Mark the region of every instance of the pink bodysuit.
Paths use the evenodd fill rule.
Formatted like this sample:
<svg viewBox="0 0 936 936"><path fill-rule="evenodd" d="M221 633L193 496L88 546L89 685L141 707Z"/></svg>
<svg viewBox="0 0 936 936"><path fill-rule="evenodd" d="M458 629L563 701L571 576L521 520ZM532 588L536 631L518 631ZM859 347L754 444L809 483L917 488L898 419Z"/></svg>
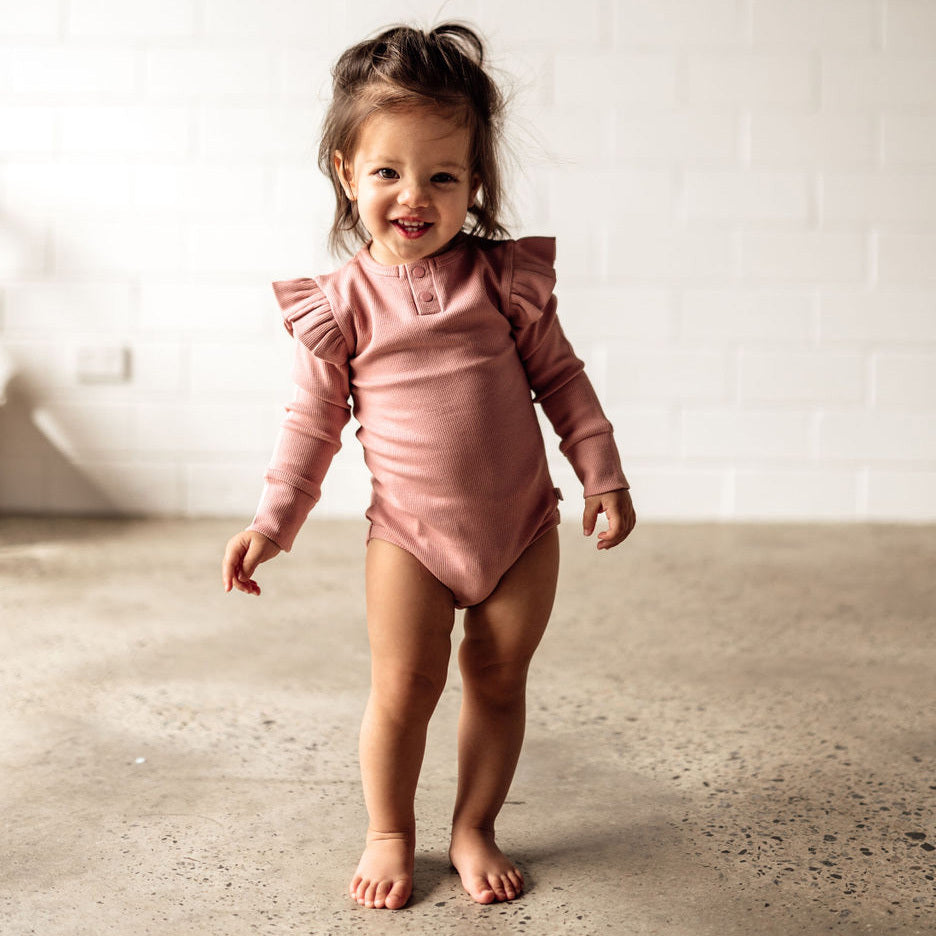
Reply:
<svg viewBox="0 0 936 936"><path fill-rule="evenodd" d="M460 234L444 253L404 265L382 267L365 248L333 274L273 284L288 330L298 340L294 375L297 387L268 470L260 506L250 529L261 532L287 551L320 493L321 484L352 408L372 481L369 538L380 538L407 550L452 591L457 606L466 607L484 600L527 547L558 522L558 490L553 486L531 392L552 423L587 496L627 487L609 424L580 362L563 334L555 313L554 239L545 237L496 242Z"/></svg>

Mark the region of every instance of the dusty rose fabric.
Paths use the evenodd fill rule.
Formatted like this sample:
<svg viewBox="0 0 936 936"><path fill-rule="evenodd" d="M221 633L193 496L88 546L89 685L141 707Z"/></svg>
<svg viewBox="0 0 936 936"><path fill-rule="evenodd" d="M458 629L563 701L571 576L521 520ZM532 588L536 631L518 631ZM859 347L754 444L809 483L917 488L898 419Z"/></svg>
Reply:
<svg viewBox="0 0 936 936"><path fill-rule="evenodd" d="M390 268L376 263L365 248L333 274L273 284L288 330L298 341L294 376L297 388L268 470L260 506L251 526L288 550L307 515L320 496L320 486L352 408L372 481L370 537L388 540L413 554L453 592L459 607L481 602L530 543L559 522L558 494L549 475L544 445L530 390L561 438L560 448L572 464L588 495L627 487L612 434L590 382L562 332L556 314L553 238L533 238L497 242L461 235L444 254Z"/></svg>

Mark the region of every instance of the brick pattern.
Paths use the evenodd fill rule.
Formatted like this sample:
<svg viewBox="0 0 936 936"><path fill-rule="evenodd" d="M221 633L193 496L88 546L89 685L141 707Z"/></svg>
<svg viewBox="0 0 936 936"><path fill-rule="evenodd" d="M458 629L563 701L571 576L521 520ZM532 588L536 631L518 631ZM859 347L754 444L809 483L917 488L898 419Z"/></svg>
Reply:
<svg viewBox="0 0 936 936"><path fill-rule="evenodd" d="M646 518L936 520L936 4L929 0L537 0L452 0L443 15L477 22L515 93L511 138L521 166L512 185L515 233L554 233L559 239L560 313L614 420L639 511ZM315 168L316 137L331 61L344 46L386 22L385 3L293 0L35 0L3 4L0 19L0 342L20 375L0 416L0 509L250 515L260 490L260 475L288 397L291 346L279 323L268 281L331 269L324 242L331 209L329 188ZM366 474L350 428L326 485L320 512L360 514L369 494ZM74 373L78 347L105 344L130 348L130 380L119 384L81 384ZM393 15L431 25L439 3L403 0ZM575 481L554 450L555 472L573 516Z"/></svg>

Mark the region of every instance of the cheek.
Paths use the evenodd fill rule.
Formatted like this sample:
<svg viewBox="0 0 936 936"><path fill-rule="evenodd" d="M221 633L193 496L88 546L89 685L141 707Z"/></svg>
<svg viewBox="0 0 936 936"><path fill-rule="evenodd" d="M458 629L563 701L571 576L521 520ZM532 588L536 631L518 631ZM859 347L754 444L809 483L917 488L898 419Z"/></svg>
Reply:
<svg viewBox="0 0 936 936"><path fill-rule="evenodd" d="M457 213L466 212L471 205L473 193L469 190L463 189L447 193L444 201L447 211L451 213Z"/></svg>
<svg viewBox="0 0 936 936"><path fill-rule="evenodd" d="M374 192L370 186L365 185L360 187L358 194L359 209L363 212L373 212L381 203L378 193Z"/></svg>

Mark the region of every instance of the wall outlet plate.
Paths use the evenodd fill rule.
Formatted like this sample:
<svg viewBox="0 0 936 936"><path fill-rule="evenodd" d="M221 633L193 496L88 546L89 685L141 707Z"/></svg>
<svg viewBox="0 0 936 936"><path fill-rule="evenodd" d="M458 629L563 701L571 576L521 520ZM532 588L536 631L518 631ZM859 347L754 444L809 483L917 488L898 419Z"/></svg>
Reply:
<svg viewBox="0 0 936 936"><path fill-rule="evenodd" d="M130 370L130 349L123 346L100 345L102 346L83 346L78 348L76 360L76 375L79 383L120 383L129 380Z"/></svg>

